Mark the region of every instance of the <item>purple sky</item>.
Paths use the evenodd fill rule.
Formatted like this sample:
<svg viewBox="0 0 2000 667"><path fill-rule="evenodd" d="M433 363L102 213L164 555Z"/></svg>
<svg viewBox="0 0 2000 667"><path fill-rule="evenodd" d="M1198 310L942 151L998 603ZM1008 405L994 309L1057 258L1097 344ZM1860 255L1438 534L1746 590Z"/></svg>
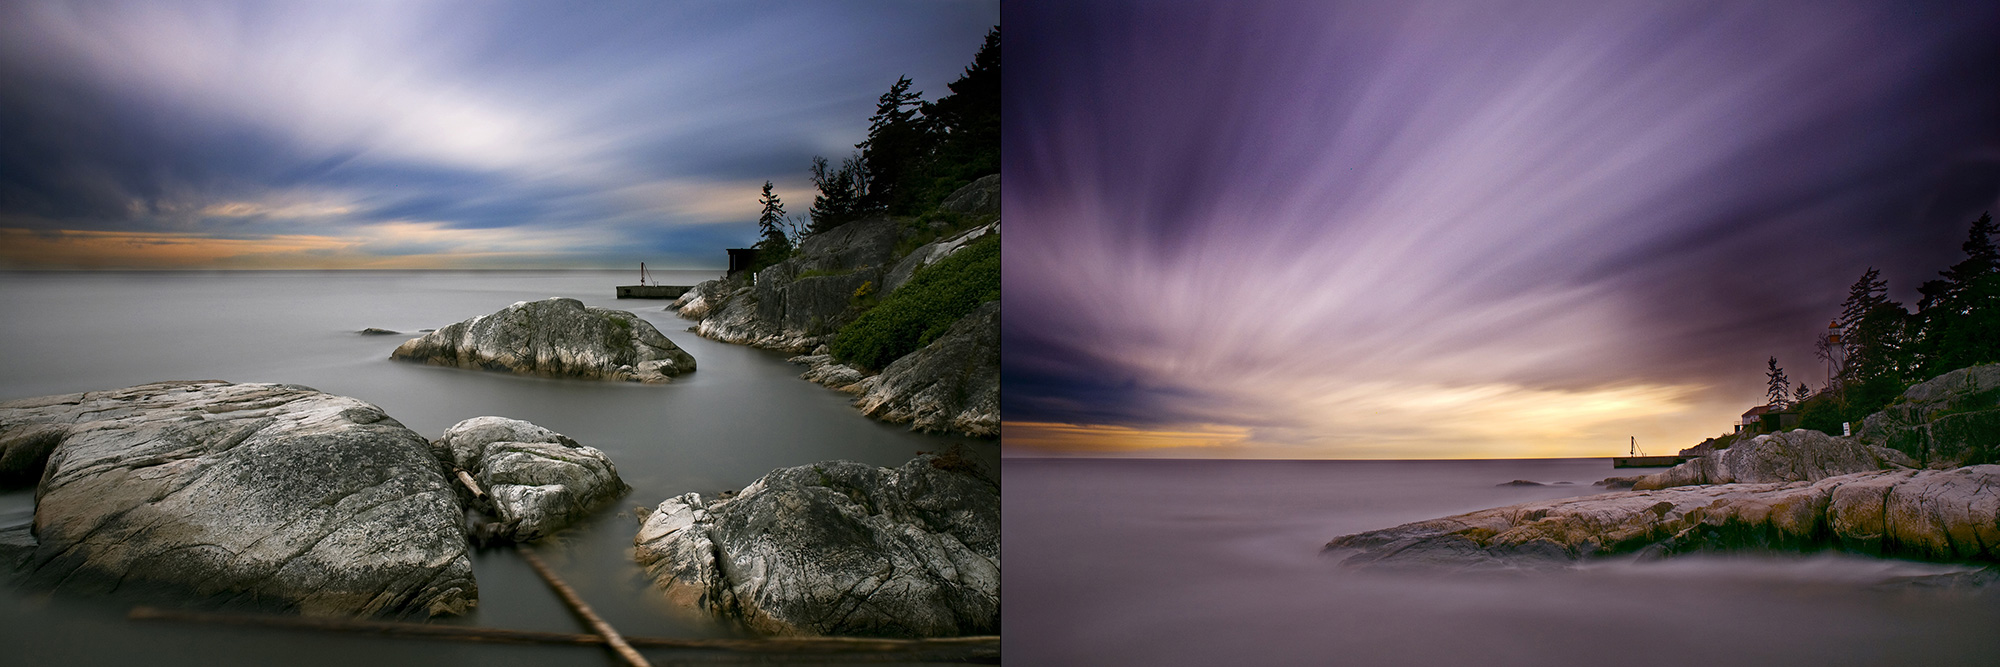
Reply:
<svg viewBox="0 0 2000 667"><path fill-rule="evenodd" d="M1869 265L1883 269L1897 299L1913 301L1915 285L1956 260L1966 226L2000 199L2000 11L1995 3L1148 3L1009 1L1001 9L1010 41L1006 96L1005 413L1010 454L1137 452L1150 455L1392 458L1611 455L1631 436L1664 453L1721 432L1763 393L1763 361L1769 354L1816 388L1823 378L1809 349L1854 280Z"/></svg>

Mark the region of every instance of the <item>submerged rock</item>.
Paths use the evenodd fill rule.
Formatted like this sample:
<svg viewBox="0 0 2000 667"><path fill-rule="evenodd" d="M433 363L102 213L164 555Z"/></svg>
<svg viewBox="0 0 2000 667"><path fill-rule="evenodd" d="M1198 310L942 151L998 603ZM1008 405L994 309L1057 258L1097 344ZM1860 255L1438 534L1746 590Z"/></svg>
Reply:
<svg viewBox="0 0 2000 667"><path fill-rule="evenodd" d="M981 437L996 437L999 433L999 373L1001 301L989 301L957 322L942 336L930 344L891 363L882 373L860 384L865 390L855 404L867 415L893 423L910 423L916 431L951 432Z"/></svg>
<svg viewBox="0 0 2000 667"><path fill-rule="evenodd" d="M493 510L501 525L493 536L516 541L532 541L556 533L628 491L608 457L596 448L584 446L561 434L525 421L489 416L463 420L446 431L433 445L436 455L455 468L467 471L491 498Z"/></svg>
<svg viewBox="0 0 2000 667"><path fill-rule="evenodd" d="M1359 550L1343 562L1350 565L1400 564L1471 568L1502 568L1564 565L1593 556L1639 552L1660 555L1749 548L1800 550L1830 548L1866 554L1941 561L2000 562L2000 476L2000 465L1982 465L1949 470L1886 470L1835 476L1812 482L1688 486L1525 503L1340 537L1326 544L1327 551Z"/></svg>
<svg viewBox="0 0 2000 667"><path fill-rule="evenodd" d="M367 328L357 332L362 335L396 335L402 333L397 331L371 327Z"/></svg>
<svg viewBox="0 0 2000 667"><path fill-rule="evenodd" d="M1639 477L1631 488L1645 490L1690 485L1753 482L1817 481L1828 477L1864 471L1912 467L1915 463L1898 451L1862 444L1851 438L1834 437L1808 428L1788 432L1762 435L1735 443L1725 449L1712 450L1663 472Z"/></svg>
<svg viewBox="0 0 2000 667"><path fill-rule="evenodd" d="M999 627L1000 511L998 486L966 462L924 455L893 470L840 460L773 471L730 498L710 500L693 493L670 499L642 518L634 555L670 598L764 633L928 637L996 633Z"/></svg>
<svg viewBox="0 0 2000 667"><path fill-rule="evenodd" d="M1895 402L1863 420L1856 434L1859 442L1900 450L1924 467L1947 468L1973 464L2000 463L2000 363L1955 370L1911 387Z"/></svg>
<svg viewBox="0 0 2000 667"><path fill-rule="evenodd" d="M455 496L424 439L368 403L299 386L204 381L155 383L117 390L43 397L0 403L0 441L50 446L37 495L32 554L24 559L31 580L68 589L164 589L181 595L222 596L294 608L308 614L415 615L463 612L475 604L477 593Z"/></svg>
<svg viewBox="0 0 2000 667"><path fill-rule="evenodd" d="M659 383L695 370L695 360L642 318L625 311L584 306L578 299L552 298L538 301L516 303L498 312L460 322L402 344L392 354L392 358L441 365L530 375Z"/></svg>

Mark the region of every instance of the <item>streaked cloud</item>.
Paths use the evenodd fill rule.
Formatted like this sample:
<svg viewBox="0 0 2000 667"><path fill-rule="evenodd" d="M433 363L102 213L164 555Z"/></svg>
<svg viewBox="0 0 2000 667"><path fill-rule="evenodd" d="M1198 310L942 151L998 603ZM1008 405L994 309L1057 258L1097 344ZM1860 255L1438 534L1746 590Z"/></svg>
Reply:
<svg viewBox="0 0 2000 667"><path fill-rule="evenodd" d="M205 236L223 241L314 235L354 241L358 263L376 246L366 229L403 220L437 225L437 255L452 265L483 262L620 266L642 260L660 265L721 266L721 247L752 243L759 185L768 178L801 211L811 201L807 173L812 155L842 156L863 138L876 96L905 74L935 99L969 61L999 13L992 0L727 3L498 3L447 0L337 3L231 2L12 3L0 8L0 226L29 229ZM443 229L499 229L552 241L545 255L522 255L452 246ZM83 266L38 261L13 252L7 268ZM163 267L186 258L161 256Z"/></svg>
<svg viewBox="0 0 2000 667"><path fill-rule="evenodd" d="M1246 429L1245 455L1384 457L1604 455L1623 451L1629 435L1673 450L1727 430L1737 413L1761 397L1763 358L1776 354L1799 378L1817 378L1809 346L1855 277L1868 265L1886 268L1904 295L1950 260L1967 223L2000 198L2000 74L1968 63L1994 42L1995 9L1966 3L1907 13L1896 3L1258 3L1250 5L1025 2L1007 5L1013 48L1008 87L1006 401L1008 421L1179 431L1187 424Z"/></svg>

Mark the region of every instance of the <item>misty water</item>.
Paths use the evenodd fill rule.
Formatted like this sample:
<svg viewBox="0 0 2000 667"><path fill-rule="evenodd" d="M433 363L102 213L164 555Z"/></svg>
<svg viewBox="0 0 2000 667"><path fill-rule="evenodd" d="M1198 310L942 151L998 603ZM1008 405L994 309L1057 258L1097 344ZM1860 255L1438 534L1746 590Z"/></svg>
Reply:
<svg viewBox="0 0 2000 667"><path fill-rule="evenodd" d="M429 439L466 417L496 415L528 420L607 452L633 491L582 525L543 544L539 553L611 624L629 636L732 637L739 631L667 605L631 558L635 506L650 507L676 494L738 489L775 468L841 458L892 467L919 453L965 443L991 467L999 465L994 443L924 435L867 419L848 405L849 397L796 378L804 368L786 363L784 354L710 341L685 330L691 323L664 311L665 300L615 300L613 286L636 283L636 272L214 272L0 273L0 399L115 388L156 381L207 379L300 384L369 401ZM0 592L0 664L247 664L602 665L608 654L596 648L485 645L131 621L124 616L136 601L117 595L84 595L9 587ZM513 302L555 296L636 312L696 358L699 371L663 385L544 379L389 361L389 352L416 332L499 310ZM437 622L556 632L587 632L513 551L498 548L473 555L480 598L474 613ZM0 523L19 526L32 520L32 489L0 493ZM654 272L667 284L692 284L716 273ZM355 333L368 326L412 333L404 336L366 336ZM675 653L647 650L659 660L673 661Z"/></svg>
<svg viewBox="0 0 2000 667"><path fill-rule="evenodd" d="M2000 665L2000 596L1882 586L1896 577L1951 572L1966 568L1833 554L1702 556L1647 562L1609 560L1566 572L1489 574L1392 573L1343 567L1319 548L1335 536L1509 504L1603 492L1589 483L1615 474L1606 459L1478 461L1204 461L1011 459L1004 461L1008 610L1003 651L1009 663L1037 665L1893 665ZM1495 486L1517 479L1545 482L1548 486Z"/></svg>

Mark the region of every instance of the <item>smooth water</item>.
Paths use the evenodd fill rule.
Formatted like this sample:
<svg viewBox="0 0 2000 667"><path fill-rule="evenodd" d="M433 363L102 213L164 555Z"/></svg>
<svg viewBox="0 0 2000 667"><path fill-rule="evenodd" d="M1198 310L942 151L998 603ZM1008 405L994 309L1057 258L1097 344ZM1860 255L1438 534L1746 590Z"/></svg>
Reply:
<svg viewBox="0 0 2000 667"><path fill-rule="evenodd" d="M1515 503L1603 492L1589 483L1615 474L1607 460L1420 461L1205 461L1008 459L1004 460L1007 561L1003 653L1009 663L1030 665L2000 665L2000 595L1886 587L1892 577L1951 572L1963 568L1837 555L1693 557L1651 562L1612 561L1560 573L1399 574L1342 567L1319 548L1335 536ZM1516 479L1573 484L1542 486L1495 486Z"/></svg>
<svg viewBox="0 0 2000 667"><path fill-rule="evenodd" d="M786 355L702 339L661 300L616 300L612 287L634 282L632 272L408 272L216 272L0 273L0 400L189 379L292 383L367 400L429 439L466 417L496 415L532 421L607 452L633 491L589 522L540 547L541 555L611 624L627 635L675 637L737 636L733 629L676 610L655 594L630 554L637 523L630 511L684 492L738 489L775 468L842 458L889 467L963 441L994 467L998 448L990 442L921 435L865 418L848 405L849 397L796 378L803 368L784 362ZM607 664L602 649L483 645L127 621L128 598L0 590L0 664L178 664ZM499 310L513 302L555 296L636 312L696 358L699 370L665 385L543 379L389 361L389 352L416 332ZM586 632L517 555L503 548L474 554L480 601L474 614L445 622L527 630ZM0 492L0 522L18 525L32 518L33 491ZM667 284L689 284L716 276L711 272L655 272ZM411 333L406 336L359 336L369 326ZM648 650L664 661L675 653Z"/></svg>

